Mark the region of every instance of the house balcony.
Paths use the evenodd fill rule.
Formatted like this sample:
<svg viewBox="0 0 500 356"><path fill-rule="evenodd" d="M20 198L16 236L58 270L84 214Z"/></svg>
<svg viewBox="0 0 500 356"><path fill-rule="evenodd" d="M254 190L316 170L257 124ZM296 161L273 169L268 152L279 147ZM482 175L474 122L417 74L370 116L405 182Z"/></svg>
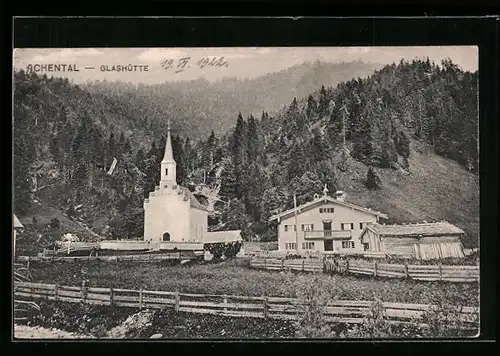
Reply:
<svg viewBox="0 0 500 356"><path fill-rule="evenodd" d="M323 239L321 240L327 239L342 240L351 239L352 237L352 231L348 230L317 230L315 231L304 231L304 239Z"/></svg>

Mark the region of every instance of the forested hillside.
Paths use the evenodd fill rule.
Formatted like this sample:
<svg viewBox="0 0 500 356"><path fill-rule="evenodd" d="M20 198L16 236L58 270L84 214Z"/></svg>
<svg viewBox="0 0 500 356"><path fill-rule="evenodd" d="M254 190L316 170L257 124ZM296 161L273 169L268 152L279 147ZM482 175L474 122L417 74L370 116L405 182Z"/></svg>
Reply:
<svg viewBox="0 0 500 356"><path fill-rule="evenodd" d="M226 133L227 129L235 124L237 112L241 112L246 117L250 115L259 115L263 111L272 112L280 110L294 97L303 97L323 86L334 86L343 81L372 74L375 69L380 69L382 65L371 64L358 61L345 63L326 63L318 61L314 63L303 63L279 72L252 79L225 78L216 82L211 82L201 79L191 81L167 82L157 85L135 85L131 83L99 81L82 86L87 91L113 97L126 112L128 117L152 122L159 119L164 122L169 119L176 122L181 134L188 135L193 139L206 139L212 130L218 135Z"/></svg>
<svg viewBox="0 0 500 356"><path fill-rule="evenodd" d="M367 78L346 80L335 87L319 86L309 95L291 97L287 106L272 116L265 110L258 116L243 116L236 107L234 114L236 125L223 135L212 133L205 140L194 139L181 130L182 119L171 118L175 136L173 142L179 182L189 187L214 210L210 217L211 229L242 229L247 236L272 239L276 229L266 221L275 212L291 207L294 192L300 205L327 186L330 191L345 190L349 200L387 213L393 222L410 222L446 219L467 231L469 239L466 243L477 243L479 214L477 131L477 73L464 72L448 60L437 65L426 60L388 65ZM70 218L79 220L103 236L137 238L142 236L143 199L159 180L159 164L163 155L165 121L144 119L140 104L133 114L123 102L138 100L133 94L88 91L57 78L51 79L18 71L15 75L14 138L15 210L22 216L37 215L33 200L60 210ZM145 113L155 109L154 100L143 107ZM107 174L114 156L118 162L112 173Z"/></svg>

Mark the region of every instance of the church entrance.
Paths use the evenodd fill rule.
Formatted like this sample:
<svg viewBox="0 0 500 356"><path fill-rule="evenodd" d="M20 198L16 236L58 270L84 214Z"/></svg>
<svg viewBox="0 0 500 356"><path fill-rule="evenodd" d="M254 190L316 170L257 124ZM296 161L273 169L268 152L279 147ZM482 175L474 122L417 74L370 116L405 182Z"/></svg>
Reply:
<svg viewBox="0 0 500 356"><path fill-rule="evenodd" d="M167 232L166 231L163 235L163 241L170 241L170 234Z"/></svg>

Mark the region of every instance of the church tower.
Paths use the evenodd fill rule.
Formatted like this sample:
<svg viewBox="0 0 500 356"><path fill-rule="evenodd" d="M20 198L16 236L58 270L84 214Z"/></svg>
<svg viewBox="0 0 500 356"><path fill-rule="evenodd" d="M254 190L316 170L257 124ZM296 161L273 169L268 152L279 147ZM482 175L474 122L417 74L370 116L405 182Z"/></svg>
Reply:
<svg viewBox="0 0 500 356"><path fill-rule="evenodd" d="M176 163L173 157L173 153L171 140L170 127L170 121L168 124L168 130L165 149L164 156L161 163L161 170L160 187L161 191L169 190L171 191L173 186L177 186L176 179Z"/></svg>

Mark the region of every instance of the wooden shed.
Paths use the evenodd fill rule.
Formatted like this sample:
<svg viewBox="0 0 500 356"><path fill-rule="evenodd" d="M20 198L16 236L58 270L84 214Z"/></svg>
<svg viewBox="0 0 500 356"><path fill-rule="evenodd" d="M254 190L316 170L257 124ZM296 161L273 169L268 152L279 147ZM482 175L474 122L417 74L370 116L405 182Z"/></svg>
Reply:
<svg viewBox="0 0 500 356"><path fill-rule="evenodd" d="M15 255L16 236L17 229L22 229L23 227L23 226L19 220L16 216L17 215L13 215L13 255Z"/></svg>
<svg viewBox="0 0 500 356"><path fill-rule="evenodd" d="M453 257L464 258L463 246L461 242L461 237L465 234L463 230L447 222L437 222L433 223L426 223L399 225L383 225L376 223L369 223L360 235L360 239L365 251L374 252L384 252L390 255L426 260Z"/></svg>

